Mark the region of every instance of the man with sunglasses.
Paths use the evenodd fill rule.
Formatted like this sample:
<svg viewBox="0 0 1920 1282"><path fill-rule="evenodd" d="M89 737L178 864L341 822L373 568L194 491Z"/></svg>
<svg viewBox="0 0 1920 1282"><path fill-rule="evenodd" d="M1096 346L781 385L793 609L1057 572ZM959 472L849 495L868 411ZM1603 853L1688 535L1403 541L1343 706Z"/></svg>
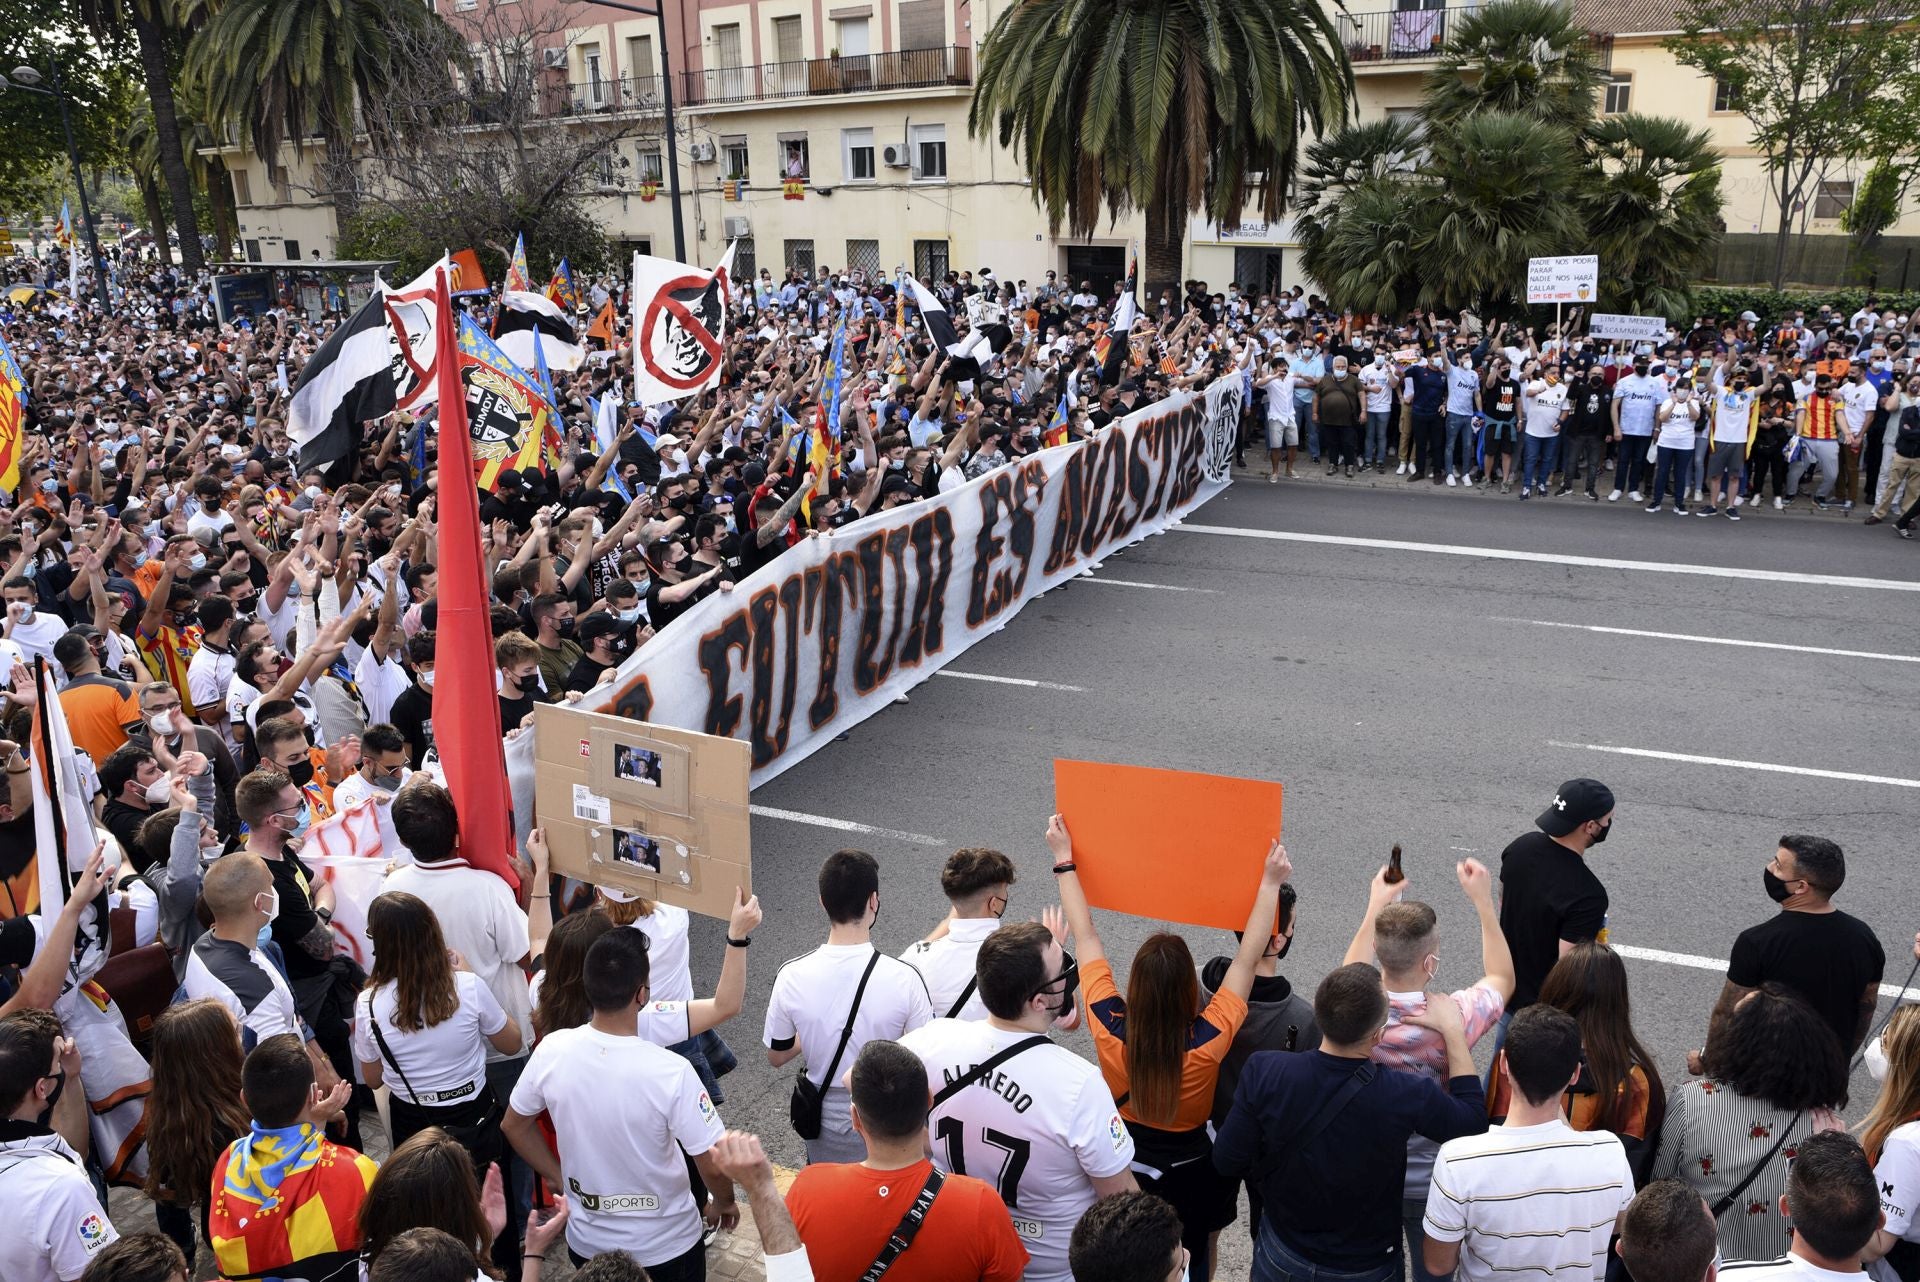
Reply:
<svg viewBox="0 0 1920 1282"><path fill-rule="evenodd" d="M940 1018L898 1039L924 1063L933 1100L928 1127L934 1162L943 1172L973 1174L995 1185L1031 1258L1025 1282L1070 1282L1069 1241L1080 1216L1101 1197L1138 1188L1130 1169L1135 1147L1097 1065L1047 1038L1046 1031L1073 1004L1079 976L1073 959L1046 924L1023 922L1002 926L980 943L976 964L979 997L988 1012L984 1022Z"/></svg>

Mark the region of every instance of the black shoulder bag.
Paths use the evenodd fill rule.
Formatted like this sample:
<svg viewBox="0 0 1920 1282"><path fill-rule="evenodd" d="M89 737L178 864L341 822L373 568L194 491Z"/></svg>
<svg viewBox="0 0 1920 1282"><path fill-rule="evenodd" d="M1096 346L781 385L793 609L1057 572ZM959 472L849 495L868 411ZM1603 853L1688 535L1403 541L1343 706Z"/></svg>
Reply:
<svg viewBox="0 0 1920 1282"><path fill-rule="evenodd" d="M874 1261L861 1276L860 1282L877 1282L912 1244L944 1182L945 1175L935 1166L930 1168L927 1180Z"/></svg>
<svg viewBox="0 0 1920 1282"><path fill-rule="evenodd" d="M506 1110L493 1095L490 1084L484 1077L471 1102L479 1115L461 1123L442 1121L434 1123L474 1157L477 1171L481 1172L499 1154L502 1141L500 1127ZM369 1000L367 1013L369 1026L381 1057L399 1077L412 1101L398 1101L423 1112L430 1112L435 1106L418 1103L418 1095L386 1040Z"/></svg>
<svg viewBox="0 0 1920 1282"><path fill-rule="evenodd" d="M1255 1189L1298 1157L1318 1138L1352 1099L1375 1076L1375 1065L1369 1060L1363 1062L1343 1084L1301 1128L1270 1157L1246 1177L1248 1186Z"/></svg>
<svg viewBox="0 0 1920 1282"><path fill-rule="evenodd" d="M825 1091L832 1082L847 1046L866 987L879 959L877 948L865 968L855 994L838 1045L822 1079L822 1084L816 1085L804 1069L795 1081L790 1102L790 1121L796 1133L804 1140L815 1140L820 1135Z"/></svg>
<svg viewBox="0 0 1920 1282"><path fill-rule="evenodd" d="M960 1012L967 1004L976 991L978 982L977 975L969 980L955 1001L946 1013L945 1017L950 1019L959 1017Z"/></svg>
<svg viewBox="0 0 1920 1282"><path fill-rule="evenodd" d="M1716 1220L1741 1200L1742 1196L1754 1182L1786 1143L1803 1113L1797 1112L1768 1152L1754 1164L1739 1184L1712 1205L1711 1213Z"/></svg>
<svg viewBox="0 0 1920 1282"><path fill-rule="evenodd" d="M935 1109L961 1090L981 1079L1005 1062L1029 1049L1042 1044L1050 1044L1050 1038L1044 1034L1035 1034L1001 1050L945 1086L933 1097L929 1111Z"/></svg>

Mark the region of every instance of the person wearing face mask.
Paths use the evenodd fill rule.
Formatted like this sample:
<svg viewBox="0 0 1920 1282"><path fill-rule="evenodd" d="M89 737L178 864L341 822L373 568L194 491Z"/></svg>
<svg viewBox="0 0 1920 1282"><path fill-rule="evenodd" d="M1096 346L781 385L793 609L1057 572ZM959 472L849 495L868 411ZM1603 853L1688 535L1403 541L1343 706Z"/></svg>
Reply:
<svg viewBox="0 0 1920 1282"><path fill-rule="evenodd" d="M54 658L67 673L67 681L60 689L61 703L74 744L86 752L93 762L103 762L128 740L128 733L140 724L141 712L132 684L105 675L85 631L77 628L63 635L54 645Z"/></svg>
<svg viewBox="0 0 1920 1282"><path fill-rule="evenodd" d="M214 921L187 953L181 984L187 1001L212 998L228 1008L240 1028L243 1045L247 1048L268 1037L291 1033L311 1041L289 982L261 949L262 935L276 920L282 910L273 872L260 857L240 851L209 864L202 879L202 896Z"/></svg>
<svg viewBox="0 0 1920 1282"><path fill-rule="evenodd" d="M941 890L950 903L950 913L926 938L910 946L900 957L921 974L936 1016L976 1020L986 1018L986 1008L978 996L975 962L981 942L1001 926L1015 876L1012 861L1000 851L982 848L964 848L949 857L940 875Z"/></svg>
<svg viewBox="0 0 1920 1282"><path fill-rule="evenodd" d="M553 693L541 687L540 648L521 633L509 632L500 636L495 644L496 665L500 675L499 699L503 731L509 731L529 722L535 704L553 702Z"/></svg>
<svg viewBox="0 0 1920 1282"><path fill-rule="evenodd" d="M585 649L566 676L564 686L565 690L584 694L594 688L607 673L613 671L624 656L619 647L623 639L630 639L633 634L633 626L604 611L589 614L579 625L578 641Z"/></svg>
<svg viewBox="0 0 1920 1282"><path fill-rule="evenodd" d="M1388 881L1384 867L1371 881L1367 912L1342 963L1378 963L1391 1007L1388 1024L1370 1058L1381 1067L1422 1076L1444 1087L1447 1056L1445 1041L1430 1028L1408 1021L1436 1000L1448 999L1458 1010L1469 1047L1497 1026L1514 987L1513 957L1499 926L1489 871L1475 859L1458 862L1455 873L1479 921L1482 977L1470 987L1449 993L1432 991L1438 968L1440 942L1437 913L1429 905L1404 898L1410 889L1407 880ZM1422 1257L1425 1236L1422 1227L1437 1144L1417 1134L1408 1140L1403 1215L1405 1240L1415 1282L1431 1282Z"/></svg>
<svg viewBox="0 0 1920 1282"><path fill-rule="evenodd" d="M1448 377L1444 367L1444 357L1436 352L1408 369L1403 389L1403 398L1411 408L1411 431L1414 456L1408 482L1417 482L1431 475L1434 484L1442 483L1441 464L1445 438L1444 408L1448 391Z"/></svg>
<svg viewBox="0 0 1920 1282"><path fill-rule="evenodd" d="M138 844L148 861L147 871L134 880L121 880L137 913L144 907L135 893L144 890L151 898L155 921L154 938L166 945L173 958L176 978L182 978L190 949L204 930L194 909L201 890L204 868L221 853L222 838L201 816L212 809L212 774L204 769L191 777L177 771L168 775L169 807L151 814L139 829ZM142 944L155 941L136 929L136 941Z"/></svg>
<svg viewBox="0 0 1920 1282"><path fill-rule="evenodd" d="M144 871L150 864L137 840L140 828L150 814L169 805L171 790L167 778L151 751L140 745L128 743L106 758L99 767L100 790L106 799L100 820L126 853L136 872Z"/></svg>
<svg viewBox="0 0 1920 1282"><path fill-rule="evenodd" d="M1073 847L1063 819L1055 815L1047 834L1066 923L1079 952L1089 1021L1102 1073L1134 1144L1137 1162L1156 1173L1142 1175L1139 1186L1168 1200L1182 1216L1184 1244L1193 1258L1195 1280L1207 1282L1211 1235L1235 1221L1238 1183L1215 1170L1209 1127L1221 1063L1248 1014L1247 1001L1263 954L1269 950L1281 889L1291 876L1291 862L1277 839L1268 854L1236 954L1205 1007L1201 1006L1196 968L1182 936L1166 932L1149 936L1133 957L1125 996L1120 993L1078 878Z"/></svg>
<svg viewBox="0 0 1920 1282"><path fill-rule="evenodd" d="M303 804L296 835L304 837L306 828L331 816L335 810L332 803L333 783L326 774L327 754L314 746L308 737L308 728L298 711L290 707L285 713L271 713L268 704L254 732L261 768L283 772L301 793Z"/></svg>
<svg viewBox="0 0 1920 1282"><path fill-rule="evenodd" d="M371 797L380 796L392 798L406 782L411 773L409 766L411 756L407 742L396 727L382 722L368 727L360 741L358 761L350 774L335 787L332 800L335 810L345 810Z"/></svg>
<svg viewBox="0 0 1920 1282"><path fill-rule="evenodd" d="M1513 840L1502 852L1500 874L1502 890L1499 922L1513 959L1515 980L1505 1019L1538 999L1540 985L1559 957L1578 943L1605 938L1609 902L1605 888L1588 864L1587 853L1609 837L1614 813L1614 796L1605 784L1588 777L1565 781L1535 822L1536 828Z"/></svg>
<svg viewBox="0 0 1920 1282"><path fill-rule="evenodd" d="M1659 434L1656 443L1657 461L1646 511L1650 514L1659 512L1666 494L1671 491L1675 515L1687 515L1687 498L1697 432L1704 413L1691 382L1676 383L1670 395L1658 411Z"/></svg>
<svg viewBox="0 0 1920 1282"><path fill-rule="evenodd" d="M1358 372L1357 377L1365 396L1366 426L1360 471L1365 472L1370 468L1384 474L1384 463L1388 453L1388 431L1392 414L1394 374L1384 352L1375 351Z"/></svg>
<svg viewBox="0 0 1920 1282"><path fill-rule="evenodd" d="M1608 496L1608 502L1617 502L1624 495L1632 502L1643 502L1642 486L1649 470L1646 454L1649 441L1654 434L1658 409L1666 394L1664 386L1651 375L1651 358L1644 354L1636 354L1631 365L1631 374L1616 381L1611 405L1612 439L1619 447L1615 473L1615 486Z"/></svg>
<svg viewBox="0 0 1920 1282"><path fill-rule="evenodd" d="M1839 392L1843 410L1840 421L1842 429L1837 484L1843 511L1851 511L1860 494L1860 462L1869 429L1882 397L1881 389L1869 379L1869 371L1860 361L1852 362Z"/></svg>
<svg viewBox="0 0 1920 1282"><path fill-rule="evenodd" d="M531 613L535 628L535 643L539 650L538 667L544 688L551 693L563 690L568 677L584 653L575 639L577 606L570 597L560 593L544 593L533 600Z"/></svg>
<svg viewBox="0 0 1920 1282"><path fill-rule="evenodd" d="M1697 514L1706 518L1716 514L1716 504L1724 498L1726 516L1738 521L1742 478L1753 439L1759 397L1751 387L1747 370L1735 368L1716 383L1712 418L1707 435L1709 447L1701 484L1703 503Z"/></svg>
<svg viewBox="0 0 1920 1282"><path fill-rule="evenodd" d="M414 771L424 768L426 752L434 746L433 729L433 685L437 633L433 630L424 628L407 639L407 657L412 679L408 687L396 696L390 715L391 722L409 746L409 765Z"/></svg>
<svg viewBox="0 0 1920 1282"><path fill-rule="evenodd" d="M71 1040L61 1035L58 1021L44 1011L21 1011L0 1020L0 1193L8 1209L10 1231L0 1235L0 1276L25 1282L59 1282L80 1277L93 1259L120 1236L96 1196L82 1157L65 1136L87 1137L86 1102L80 1081L80 1057Z"/></svg>
<svg viewBox="0 0 1920 1282"><path fill-rule="evenodd" d="M1317 387L1327 373L1327 365L1316 344L1309 339L1301 341L1296 355L1288 359L1294 382L1295 417L1307 446L1311 461L1318 463L1322 455L1318 421L1313 414Z"/></svg>
<svg viewBox="0 0 1920 1282"><path fill-rule="evenodd" d="M1689 1066L1697 1072L1700 1062L1711 1059L1720 1035L1739 1000L1768 983L1778 983L1809 1002L1832 1031L1844 1052L1850 1056L1864 1041L1879 999L1878 987L1884 971L1885 955L1872 929L1860 919L1834 907L1831 900L1845 882L1846 866L1843 850L1829 839L1805 834L1785 834L1760 875L1764 891L1781 909L1773 918L1740 932L1730 954L1726 981L1709 1019L1706 1051L1689 1053Z"/></svg>
<svg viewBox="0 0 1920 1282"><path fill-rule="evenodd" d="M647 594L645 614L657 631L664 628L707 594L721 587L727 567L723 562L701 571L692 564L690 552L680 539L661 538L646 549L651 581ZM805 481L766 523L784 525L793 510L797 510L803 490L811 485L813 474L809 472Z"/></svg>
<svg viewBox="0 0 1920 1282"><path fill-rule="evenodd" d="M1353 477L1359 453L1359 430L1364 417L1363 393L1350 368L1348 359L1344 354L1334 357L1330 371L1315 387L1313 416L1326 437L1324 448L1327 461L1327 475L1332 476L1344 461L1346 477Z"/></svg>

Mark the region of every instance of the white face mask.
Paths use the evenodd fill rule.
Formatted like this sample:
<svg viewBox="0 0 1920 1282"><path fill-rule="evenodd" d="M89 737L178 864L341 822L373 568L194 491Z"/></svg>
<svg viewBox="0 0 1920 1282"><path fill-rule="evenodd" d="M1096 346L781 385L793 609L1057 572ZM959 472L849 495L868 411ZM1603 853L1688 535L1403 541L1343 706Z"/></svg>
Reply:
<svg viewBox="0 0 1920 1282"><path fill-rule="evenodd" d="M277 889L271 889L265 893L268 898L268 905L260 911L265 912L269 924L276 920L279 912L280 903ZM259 908L257 895L255 901L255 906Z"/></svg>
<svg viewBox="0 0 1920 1282"><path fill-rule="evenodd" d="M150 806L161 807L167 806L171 799L171 781L164 775L147 787L145 792L146 800Z"/></svg>
<svg viewBox="0 0 1920 1282"><path fill-rule="evenodd" d="M175 728L173 722L173 715L171 710L154 714L148 718L148 725L151 732L157 737L170 738L175 735Z"/></svg>
<svg viewBox="0 0 1920 1282"><path fill-rule="evenodd" d="M1889 1070L1889 1064L1884 1047L1883 1038L1877 1036L1867 1048L1863 1058L1870 1074L1875 1082L1885 1082Z"/></svg>

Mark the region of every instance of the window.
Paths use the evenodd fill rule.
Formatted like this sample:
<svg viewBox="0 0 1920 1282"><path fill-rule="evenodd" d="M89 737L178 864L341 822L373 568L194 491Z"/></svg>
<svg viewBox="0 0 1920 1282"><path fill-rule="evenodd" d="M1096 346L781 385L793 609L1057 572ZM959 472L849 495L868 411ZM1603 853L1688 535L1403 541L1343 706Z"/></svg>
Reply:
<svg viewBox="0 0 1920 1282"><path fill-rule="evenodd" d="M581 46L581 61L584 83L582 87L582 96L585 107L590 110L602 109L608 104L608 98L604 58L599 44L594 43Z"/></svg>
<svg viewBox="0 0 1920 1282"><path fill-rule="evenodd" d="M633 36L627 40L627 72L630 77L653 77L656 73L651 36Z"/></svg>
<svg viewBox="0 0 1920 1282"><path fill-rule="evenodd" d="M1819 183L1814 202L1813 215L1814 219L1829 220L1841 218L1853 201L1855 184L1851 180L1843 181L1823 181Z"/></svg>
<svg viewBox="0 0 1920 1282"><path fill-rule="evenodd" d="M638 153L638 180L643 183L661 184L664 180L663 155L659 149L641 149Z"/></svg>
<svg viewBox="0 0 1920 1282"><path fill-rule="evenodd" d="M1604 114L1622 114L1631 111L1631 99L1632 77L1630 73L1614 73L1606 88L1603 109Z"/></svg>
<svg viewBox="0 0 1920 1282"><path fill-rule="evenodd" d="M943 181L947 178L947 156L944 124L911 126L909 139L913 161L913 178L922 180Z"/></svg>
<svg viewBox="0 0 1920 1282"><path fill-rule="evenodd" d="M781 63L792 63L804 60L804 52L802 44L802 21L798 15L773 18L772 22L774 61Z"/></svg>
<svg viewBox="0 0 1920 1282"><path fill-rule="evenodd" d="M610 188L615 185L614 163L614 153L612 147L606 147L595 156L593 162L595 184L602 189Z"/></svg>
<svg viewBox="0 0 1920 1282"><path fill-rule="evenodd" d="M722 137L721 142L723 177L732 180L745 180L750 178L747 141L744 136Z"/></svg>
<svg viewBox="0 0 1920 1282"><path fill-rule="evenodd" d="M252 204L249 175L245 170L232 170L231 178L235 204L239 206L247 206Z"/></svg>
<svg viewBox="0 0 1920 1282"><path fill-rule="evenodd" d="M734 261L735 276L738 281L751 282L757 274L757 267L755 259L755 243L752 237L742 237L735 240L736 250Z"/></svg>
<svg viewBox="0 0 1920 1282"><path fill-rule="evenodd" d="M243 244L246 260L255 263L262 261L260 243L259 239L246 239Z"/></svg>
<svg viewBox="0 0 1920 1282"><path fill-rule="evenodd" d="M814 242L810 239L802 240L787 239L784 243L785 266L788 270L800 272L805 278L812 279L815 267ZM739 261L736 254L736 268Z"/></svg>
<svg viewBox="0 0 1920 1282"><path fill-rule="evenodd" d="M735 23L714 26L712 35L715 52L715 64L718 69L709 82L722 101L735 101L746 97L747 76L742 66L742 48L740 26Z"/></svg>
<svg viewBox="0 0 1920 1282"><path fill-rule="evenodd" d="M946 0L901 0L898 7L900 48L904 51L938 49L946 45Z"/></svg>
<svg viewBox="0 0 1920 1282"><path fill-rule="evenodd" d="M810 179L810 156L807 133L780 133L778 138L781 160L781 178L785 181L806 181Z"/></svg>
<svg viewBox="0 0 1920 1282"><path fill-rule="evenodd" d="M870 52L870 19L865 17L839 19L836 23L836 46L841 57L866 57Z"/></svg>
<svg viewBox="0 0 1920 1282"><path fill-rule="evenodd" d="M843 156L843 182L871 182L876 178L874 131L870 128L842 130Z"/></svg>
<svg viewBox="0 0 1920 1282"><path fill-rule="evenodd" d="M1713 111L1720 113L1730 113L1742 110L1741 95L1734 84L1724 79L1715 78L1714 85Z"/></svg>
<svg viewBox="0 0 1920 1282"><path fill-rule="evenodd" d="M866 280L873 281L881 279L880 266L879 241L872 239L846 241L846 266L849 273L856 272L864 273Z"/></svg>
<svg viewBox="0 0 1920 1282"><path fill-rule="evenodd" d="M297 261L300 257L300 242L296 239L288 239L284 241L285 258L290 261Z"/></svg>
<svg viewBox="0 0 1920 1282"><path fill-rule="evenodd" d="M291 192L289 184L285 177L281 177L274 182L275 199L277 203L286 204L291 202Z"/></svg>
<svg viewBox="0 0 1920 1282"><path fill-rule="evenodd" d="M949 242L942 240L915 240L914 245L914 271L916 276L923 279L936 280L944 277L949 269Z"/></svg>

